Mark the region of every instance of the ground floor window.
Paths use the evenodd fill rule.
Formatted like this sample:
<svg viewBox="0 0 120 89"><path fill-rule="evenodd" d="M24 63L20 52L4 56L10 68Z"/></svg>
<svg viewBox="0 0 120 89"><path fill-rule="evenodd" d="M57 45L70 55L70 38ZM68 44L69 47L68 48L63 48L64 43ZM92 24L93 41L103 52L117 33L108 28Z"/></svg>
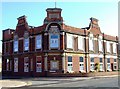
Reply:
<svg viewBox="0 0 120 89"><path fill-rule="evenodd" d="M103 65L104 64L100 63L100 71L103 71Z"/></svg>
<svg viewBox="0 0 120 89"><path fill-rule="evenodd" d="M24 59L24 72L29 72L29 59L30 58L26 57Z"/></svg>
<svg viewBox="0 0 120 89"><path fill-rule="evenodd" d="M80 63L80 71L83 71L84 69L84 63Z"/></svg>
<svg viewBox="0 0 120 89"><path fill-rule="evenodd" d="M50 69L53 70L58 70L59 68L59 62L54 60L50 61Z"/></svg>
<svg viewBox="0 0 120 89"><path fill-rule="evenodd" d="M12 67L12 60L8 59L7 59L6 65L6 69L7 71L11 71Z"/></svg>
<svg viewBox="0 0 120 89"><path fill-rule="evenodd" d="M90 63L90 71L94 71L95 65L94 63Z"/></svg>
<svg viewBox="0 0 120 89"><path fill-rule="evenodd" d="M111 70L111 66L110 63L107 63L107 70L110 71Z"/></svg>
<svg viewBox="0 0 120 89"><path fill-rule="evenodd" d="M18 72L18 58L14 58L14 72Z"/></svg>
<svg viewBox="0 0 120 89"><path fill-rule="evenodd" d="M70 72L74 71L73 70L73 68L72 63L68 63L67 71Z"/></svg>
<svg viewBox="0 0 120 89"><path fill-rule="evenodd" d="M114 63L114 68L113 66L114 70L117 70L117 63Z"/></svg>
<svg viewBox="0 0 120 89"><path fill-rule="evenodd" d="M42 60L41 56L37 56L36 59L36 72L42 72Z"/></svg>

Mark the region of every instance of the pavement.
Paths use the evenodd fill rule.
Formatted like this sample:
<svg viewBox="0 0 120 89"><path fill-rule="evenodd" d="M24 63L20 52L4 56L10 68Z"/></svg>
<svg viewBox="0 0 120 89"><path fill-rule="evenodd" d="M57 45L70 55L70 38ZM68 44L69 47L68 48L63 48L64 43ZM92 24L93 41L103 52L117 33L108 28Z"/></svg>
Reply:
<svg viewBox="0 0 120 89"><path fill-rule="evenodd" d="M35 78L29 78L15 79L4 79L2 80L1 78L0 83L0 89L3 87L10 87L8 88L13 87L19 87L28 86L32 85L32 82L29 81L33 80L37 81L36 80L38 81L43 81L40 83L46 83L47 81L51 81L64 80L62 81L66 80L71 81L83 80L97 78L104 78L102 77L106 78L111 77L116 77L119 75L113 75L111 76L102 76L88 77L41 77L37 78L39 77Z"/></svg>

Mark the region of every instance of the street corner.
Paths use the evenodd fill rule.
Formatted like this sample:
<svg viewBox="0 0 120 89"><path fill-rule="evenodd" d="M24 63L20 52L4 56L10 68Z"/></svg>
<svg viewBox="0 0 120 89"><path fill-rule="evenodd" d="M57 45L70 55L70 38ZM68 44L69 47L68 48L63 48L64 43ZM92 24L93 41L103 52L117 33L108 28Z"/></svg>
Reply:
<svg viewBox="0 0 120 89"><path fill-rule="evenodd" d="M32 83L28 81L24 81L16 80L0 80L0 86L4 87L8 87L6 88L11 87L21 87L28 86L32 85Z"/></svg>

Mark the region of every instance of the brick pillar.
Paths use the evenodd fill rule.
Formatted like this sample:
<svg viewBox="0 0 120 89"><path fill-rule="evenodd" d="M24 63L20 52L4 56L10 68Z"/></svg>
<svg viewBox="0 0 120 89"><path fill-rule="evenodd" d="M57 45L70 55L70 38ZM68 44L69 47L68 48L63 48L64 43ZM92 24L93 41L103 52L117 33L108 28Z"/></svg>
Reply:
<svg viewBox="0 0 120 89"><path fill-rule="evenodd" d="M65 73L65 56L66 55L62 54L62 72Z"/></svg>
<svg viewBox="0 0 120 89"><path fill-rule="evenodd" d="M48 70L48 62L47 64L48 57L47 53L45 53L44 62L44 66L46 73Z"/></svg>

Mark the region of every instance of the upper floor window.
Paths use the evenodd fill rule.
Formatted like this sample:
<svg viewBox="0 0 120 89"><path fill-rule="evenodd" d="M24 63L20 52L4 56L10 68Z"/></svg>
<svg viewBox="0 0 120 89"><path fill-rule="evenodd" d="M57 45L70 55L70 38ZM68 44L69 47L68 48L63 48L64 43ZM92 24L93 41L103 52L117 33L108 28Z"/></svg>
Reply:
<svg viewBox="0 0 120 89"><path fill-rule="evenodd" d="M117 50L116 43L113 43L113 53L116 53Z"/></svg>
<svg viewBox="0 0 120 89"><path fill-rule="evenodd" d="M107 52L110 52L110 43L111 42L107 41L107 46L106 44L107 48Z"/></svg>
<svg viewBox="0 0 120 89"><path fill-rule="evenodd" d="M18 40L14 40L14 52L17 52L18 50Z"/></svg>
<svg viewBox="0 0 120 89"><path fill-rule="evenodd" d="M90 34L89 41L89 50L94 50L94 43L93 34Z"/></svg>
<svg viewBox="0 0 120 89"><path fill-rule="evenodd" d="M24 41L24 49L25 51L29 50L29 38L25 38Z"/></svg>
<svg viewBox="0 0 120 89"><path fill-rule="evenodd" d="M24 35L24 51L30 50L29 49L29 39L28 34L29 36L28 32L25 32Z"/></svg>
<svg viewBox="0 0 120 89"><path fill-rule="evenodd" d="M94 58L90 58L90 62L94 62Z"/></svg>
<svg viewBox="0 0 120 89"><path fill-rule="evenodd" d="M50 35L49 33L49 41L50 45L49 43L50 47L51 48L59 48L60 41L59 36L59 30L58 26L50 26L49 31Z"/></svg>
<svg viewBox="0 0 120 89"><path fill-rule="evenodd" d="M107 58L107 63L110 63L110 58Z"/></svg>
<svg viewBox="0 0 120 89"><path fill-rule="evenodd" d="M58 48L59 46L59 35L57 34L50 34L50 48Z"/></svg>
<svg viewBox="0 0 120 89"><path fill-rule="evenodd" d="M80 57L79 60L79 62L84 62L83 57Z"/></svg>
<svg viewBox="0 0 120 89"><path fill-rule="evenodd" d="M98 59L100 60L100 63L102 63L102 58Z"/></svg>
<svg viewBox="0 0 120 89"><path fill-rule="evenodd" d="M78 49L83 50L84 50L84 38L79 36L78 39Z"/></svg>
<svg viewBox="0 0 120 89"><path fill-rule="evenodd" d="M102 36L99 36L99 41L98 39L99 47L99 51L101 51L102 53L103 49L102 38Z"/></svg>
<svg viewBox="0 0 120 89"><path fill-rule="evenodd" d="M72 56L68 56L68 62L72 62Z"/></svg>
<svg viewBox="0 0 120 89"><path fill-rule="evenodd" d="M42 48L42 44L41 39L42 41L42 36L41 35L37 35L36 38L36 49L41 49Z"/></svg>
<svg viewBox="0 0 120 89"><path fill-rule="evenodd" d="M67 34L67 48L71 48L72 50L73 46L73 36L69 34Z"/></svg>

